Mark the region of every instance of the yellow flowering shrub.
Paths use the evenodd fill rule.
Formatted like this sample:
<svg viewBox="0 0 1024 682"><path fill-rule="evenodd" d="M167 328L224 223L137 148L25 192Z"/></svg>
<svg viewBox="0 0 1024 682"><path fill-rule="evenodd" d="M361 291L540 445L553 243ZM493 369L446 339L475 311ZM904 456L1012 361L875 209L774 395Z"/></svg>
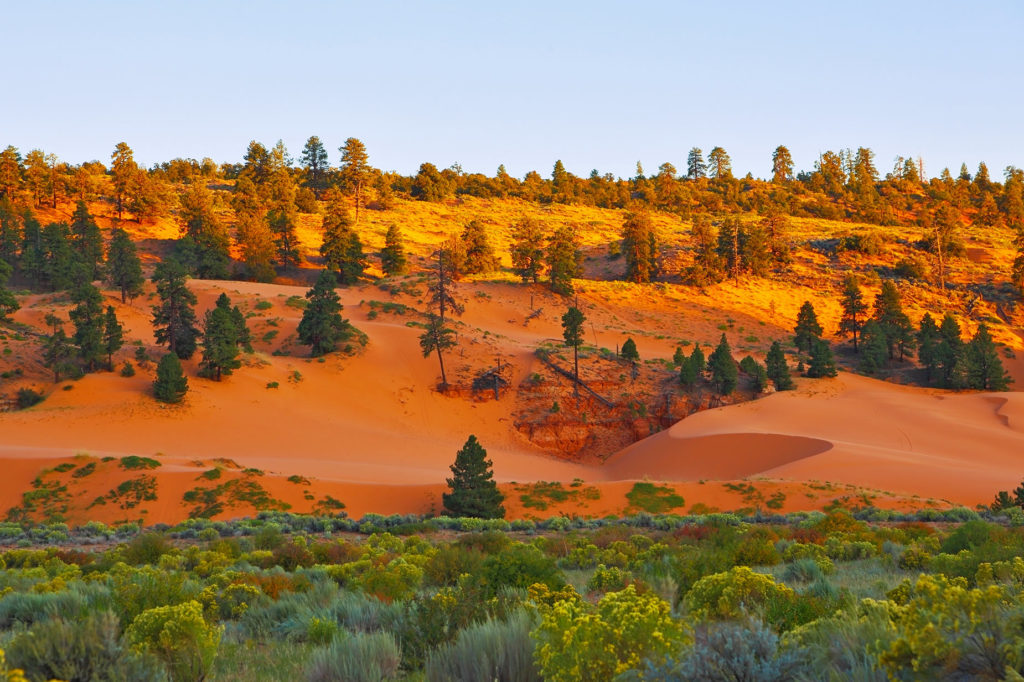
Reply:
<svg viewBox="0 0 1024 682"><path fill-rule="evenodd" d="M692 614L699 619L738 619L760 610L773 600L792 600L796 598L795 592L785 585L777 583L771 576L755 572L748 567L738 566L728 571L707 576L696 582L686 595L686 601Z"/></svg>

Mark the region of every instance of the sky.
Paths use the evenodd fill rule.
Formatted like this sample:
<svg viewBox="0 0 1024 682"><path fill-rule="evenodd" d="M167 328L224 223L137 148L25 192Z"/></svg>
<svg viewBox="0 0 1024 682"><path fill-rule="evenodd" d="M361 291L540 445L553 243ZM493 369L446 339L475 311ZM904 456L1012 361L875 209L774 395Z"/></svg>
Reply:
<svg viewBox="0 0 1024 682"><path fill-rule="evenodd" d="M253 138L270 147L280 138L297 159L308 136L319 135L336 166L344 139L356 136L366 144L372 166L412 175L423 161L493 175L499 164L518 177L533 169L548 177L557 158L579 176L594 170L630 178L639 160L649 175L666 161L683 171L690 147L727 149L736 175L769 176L772 151L780 144L790 148L797 168L810 170L821 151L872 147L881 173L891 170L896 156L923 157L927 176L986 161L994 178L1008 165L1024 166L1024 2L1007 1L703 2L473 2L356 2L6 1L0 48L4 85L0 99L0 145L51 152L72 163L109 159L116 142L126 141L145 166L180 156L238 163Z"/></svg>

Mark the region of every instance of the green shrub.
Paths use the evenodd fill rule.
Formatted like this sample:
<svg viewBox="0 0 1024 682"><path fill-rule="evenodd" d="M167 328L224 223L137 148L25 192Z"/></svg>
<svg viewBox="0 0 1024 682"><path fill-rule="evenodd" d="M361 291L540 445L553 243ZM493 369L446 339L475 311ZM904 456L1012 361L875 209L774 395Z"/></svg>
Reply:
<svg viewBox="0 0 1024 682"><path fill-rule="evenodd" d="M534 584L541 583L553 589L557 589L566 583L554 560L532 545L517 543L495 555L487 556L479 573L486 592L493 594L505 587L524 589Z"/></svg>
<svg viewBox="0 0 1024 682"><path fill-rule="evenodd" d="M503 621L490 619L460 631L454 642L441 646L428 655L425 666L427 682L476 682L486 680L500 680L504 682L540 682L541 678L533 661L534 643L529 634L536 624L535 615L520 608Z"/></svg>
<svg viewBox="0 0 1024 682"><path fill-rule="evenodd" d="M18 409L26 409L35 405L43 401L45 397L43 394L29 388L20 388L16 394L16 402Z"/></svg>
<svg viewBox="0 0 1024 682"><path fill-rule="evenodd" d="M307 682L334 682L342 680L349 682L379 682L396 676L401 659L399 647L390 633L359 633L337 639L326 647L315 651L311 657L307 672Z"/></svg>
<svg viewBox="0 0 1024 682"><path fill-rule="evenodd" d="M122 366L120 371L120 375L125 378L129 378L135 376L136 372L133 366L130 361L126 360Z"/></svg>
<svg viewBox="0 0 1024 682"><path fill-rule="evenodd" d="M194 600L179 605L155 607L142 612L131 624L126 632L126 637L137 650L154 654L166 665L174 682L201 682L208 673L218 648L222 632L221 628L209 625L204 619L200 603Z"/></svg>

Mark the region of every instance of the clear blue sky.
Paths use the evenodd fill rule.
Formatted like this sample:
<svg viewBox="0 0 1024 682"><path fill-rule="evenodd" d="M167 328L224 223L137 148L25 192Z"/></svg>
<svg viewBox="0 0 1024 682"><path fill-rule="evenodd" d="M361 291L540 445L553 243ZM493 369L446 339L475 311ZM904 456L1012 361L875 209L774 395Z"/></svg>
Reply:
<svg viewBox="0 0 1024 682"><path fill-rule="evenodd" d="M683 170L688 148L722 146L730 153L736 174L768 175L772 150L781 143L791 148L797 167L809 170L820 151L868 145L875 150L880 171L890 171L895 155L923 156L928 175L985 161L996 178L1007 164L1024 165L1024 2L999 2L762 2L403 2L47 2L5 2L0 54L5 65L0 103L0 145L43 149L73 163L98 158L106 163L115 144L124 139L145 165L179 156L238 162L251 138L270 146L281 138L296 158L309 135L321 136L337 165L339 145L350 135L365 141L373 166L412 174L422 161L492 174L501 162L517 177L534 168L547 177L556 158L581 176L593 168L627 177L639 159L649 173L666 160Z"/></svg>

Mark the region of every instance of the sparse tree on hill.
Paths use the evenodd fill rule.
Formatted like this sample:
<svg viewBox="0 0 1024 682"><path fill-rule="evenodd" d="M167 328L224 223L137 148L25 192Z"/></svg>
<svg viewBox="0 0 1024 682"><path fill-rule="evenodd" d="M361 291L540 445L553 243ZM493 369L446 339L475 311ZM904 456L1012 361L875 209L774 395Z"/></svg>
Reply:
<svg viewBox="0 0 1024 682"><path fill-rule="evenodd" d="M1017 253L1013 262L1012 268L1011 281L1022 297L1024 297L1024 229L1019 229L1015 241L1017 249Z"/></svg>
<svg viewBox="0 0 1024 682"><path fill-rule="evenodd" d="M736 225L739 250L739 261L742 269L758 277L765 277L768 273L772 260L772 254L763 227L756 223L745 225L737 220Z"/></svg>
<svg viewBox="0 0 1024 682"><path fill-rule="evenodd" d="M23 217L23 231L19 263L19 267L22 274L29 279L33 286L39 286L47 282L46 249L42 229L39 222L30 212L26 212Z"/></svg>
<svg viewBox="0 0 1024 682"><path fill-rule="evenodd" d="M658 247L653 226L648 214L641 212L628 213L622 228L622 250L626 263L626 279L639 283L649 282L658 275Z"/></svg>
<svg viewBox="0 0 1024 682"><path fill-rule="evenodd" d="M326 178L329 167L329 160L327 151L319 137L311 136L306 143L299 161L306 171L306 184L314 193L318 200L326 185Z"/></svg>
<svg viewBox="0 0 1024 682"><path fill-rule="evenodd" d="M760 223L768 249L771 254L771 258L775 266L783 266L791 261L790 248L786 235L789 226L787 217L776 208L772 207L767 209Z"/></svg>
<svg viewBox="0 0 1024 682"><path fill-rule="evenodd" d="M876 320L870 319L863 326L861 332L861 343L859 367L862 372L873 375L885 368L888 356L887 337L883 328Z"/></svg>
<svg viewBox="0 0 1024 682"><path fill-rule="evenodd" d="M156 372L156 379L153 384L154 396L158 401L172 404L180 402L188 392L188 383L177 355L171 351L163 356L158 364Z"/></svg>
<svg viewBox="0 0 1024 682"><path fill-rule="evenodd" d="M382 270L386 276L394 276L404 274L408 267L408 258L405 249L403 235L396 224L391 224L385 236L385 245L381 253L381 262Z"/></svg>
<svg viewBox="0 0 1024 682"><path fill-rule="evenodd" d="M342 306L338 295L335 290L336 279L333 274L325 270L319 276L315 284L305 295L309 302L305 310L297 329L300 344L311 346L311 356L317 357L335 350L339 342L348 339L352 333L351 325L341 315Z"/></svg>
<svg viewBox="0 0 1024 682"><path fill-rule="evenodd" d="M457 315L461 315L465 308L455 299L453 277L452 273L454 269L451 254L445 249L440 249L437 253L437 262L431 286L431 302L438 307L438 316L441 322L445 322L445 313L449 310Z"/></svg>
<svg viewBox="0 0 1024 682"><path fill-rule="evenodd" d="M767 353L765 363L767 376L770 378L778 391L791 390L794 386L788 365L780 343L775 340Z"/></svg>
<svg viewBox="0 0 1024 682"><path fill-rule="evenodd" d="M124 205L133 179L137 171L137 166L134 160L131 148L124 142L118 142L111 156L111 174L115 192L115 197L118 220L122 219Z"/></svg>
<svg viewBox="0 0 1024 682"><path fill-rule="evenodd" d="M692 180L696 180L701 178L705 178L707 174L707 166L704 160L701 148L694 147L689 151L687 161L687 177Z"/></svg>
<svg viewBox="0 0 1024 682"><path fill-rule="evenodd" d="M86 278L91 281L103 278L103 267L104 259L103 238L100 229L88 210L84 201L79 201L73 216L70 228L72 243L77 256L76 260L83 266Z"/></svg>
<svg viewBox="0 0 1024 682"><path fill-rule="evenodd" d="M967 345L965 352L967 383L970 388L987 391L1005 391L1012 380L1006 372L986 324L982 322L973 338Z"/></svg>
<svg viewBox="0 0 1024 682"><path fill-rule="evenodd" d="M489 240L483 224L473 219L465 227L462 233L461 238L464 247L465 257L462 271L468 274L475 274L491 272L498 267L499 261Z"/></svg>
<svg viewBox="0 0 1024 682"><path fill-rule="evenodd" d="M793 162L791 154L787 147L781 145L776 148L772 155L772 182L777 183L784 183L790 180L793 175Z"/></svg>
<svg viewBox="0 0 1024 682"><path fill-rule="evenodd" d="M858 351L858 336L864 323L863 317L867 309L859 284L855 276L850 275L845 278L841 304L843 311L839 327L839 333L843 335L852 335L854 351Z"/></svg>
<svg viewBox="0 0 1024 682"><path fill-rule="evenodd" d="M222 375L229 375L242 364L239 359L239 334L234 317L229 307L217 305L205 313L202 341L202 358L200 364L200 375L220 382Z"/></svg>
<svg viewBox="0 0 1024 682"><path fill-rule="evenodd" d="M581 310L574 306L570 306L565 314L561 318L565 345L572 347L574 356L574 389L578 398L579 369L578 368L578 350L583 342L583 324L585 320L585 316Z"/></svg>
<svg viewBox="0 0 1024 682"><path fill-rule="evenodd" d="M13 200L20 184L22 171L22 161L21 156L16 147L9 145L0 153L0 196L6 199Z"/></svg>
<svg viewBox="0 0 1024 682"><path fill-rule="evenodd" d="M634 362L638 362L640 358L635 341L631 338L627 338L620 351L620 356L624 359Z"/></svg>
<svg viewBox="0 0 1024 682"><path fill-rule="evenodd" d="M237 346L249 353L253 352L251 344L252 341L251 332L248 327L245 316L238 306L232 306L230 298L225 293L221 293L216 300L215 306L224 310L229 314L235 326Z"/></svg>
<svg viewBox="0 0 1024 682"><path fill-rule="evenodd" d="M323 220L324 238L320 251L327 269L337 274L338 282L345 285L351 285L358 282L367 265L359 235L354 231L348 210L339 194L333 190L329 194L327 210Z"/></svg>
<svg viewBox="0 0 1024 682"><path fill-rule="evenodd" d="M90 372L95 370L97 364L101 361L104 354L104 345L103 338L104 324L102 302L102 295L96 287L89 283L85 282L72 291L72 301L76 306L68 313L75 328L72 340L77 349L78 356L83 361Z"/></svg>
<svg viewBox="0 0 1024 682"><path fill-rule="evenodd" d="M530 282L537 283L543 268L544 259L543 236L543 229L538 220L524 216L514 225L512 233L513 241L510 251L513 266L522 279L523 283Z"/></svg>
<svg viewBox="0 0 1024 682"><path fill-rule="evenodd" d="M118 320L113 306L108 306L103 321L103 349L107 356L108 361L107 366L110 371L113 371L112 355L123 347L124 343L123 327Z"/></svg>
<svg viewBox="0 0 1024 682"><path fill-rule="evenodd" d="M267 182L267 223L274 237L278 262L282 267L298 266L301 261L296 230L297 216L294 199L295 195L295 186L288 169L280 168L271 175Z"/></svg>
<svg viewBox="0 0 1024 682"><path fill-rule="evenodd" d="M926 382L930 384L935 379L941 363L939 348L941 337L938 327L930 314L926 312L920 322L917 338L918 350L918 359L926 371Z"/></svg>
<svg viewBox="0 0 1024 682"><path fill-rule="evenodd" d="M52 324L52 333L45 338L43 349L43 365L51 370L54 374L54 383L60 382L61 376L75 370L74 366L71 361L74 354L74 349L61 324Z"/></svg>
<svg viewBox="0 0 1024 682"><path fill-rule="evenodd" d="M360 210L363 200L363 192L371 174L371 169L368 163L368 157L365 146L359 139L350 136L339 150L342 154L339 174L342 181L352 192L355 206L355 225L358 225Z"/></svg>
<svg viewBox="0 0 1024 682"><path fill-rule="evenodd" d="M134 243L126 232L118 227L112 231L112 238L109 249L108 260L108 278L111 284L120 289L122 303L135 298L142 292L144 281L140 260Z"/></svg>
<svg viewBox="0 0 1024 682"><path fill-rule="evenodd" d="M573 279L581 275L583 258L575 232L571 227L564 225L555 230L548 243L545 253L545 257L549 272L549 278L551 290L563 296L569 296L574 292Z"/></svg>
<svg viewBox="0 0 1024 682"><path fill-rule="evenodd" d="M716 252L720 262L730 278L735 278L739 276L741 262L740 257L739 237L740 223L738 219L725 218L720 225L717 241Z"/></svg>
<svg viewBox="0 0 1024 682"><path fill-rule="evenodd" d="M249 144L243 159L243 168L239 177L244 177L259 187L268 179L270 173L271 165L270 153L262 143L252 140Z"/></svg>
<svg viewBox="0 0 1024 682"><path fill-rule="evenodd" d="M966 384L966 368L964 364L964 345L962 339L960 326L956 320L950 313L946 313L941 321L939 329L940 339L937 352L941 369L941 383L942 387L960 388Z"/></svg>
<svg viewBox="0 0 1024 682"><path fill-rule="evenodd" d="M266 214L260 213L237 213L237 236L246 273L248 277L258 282L272 282L276 274L274 263L278 256L277 247L274 235L268 223Z"/></svg>
<svg viewBox="0 0 1024 682"><path fill-rule="evenodd" d="M889 360L895 359L895 350L899 350L899 360L903 361L905 352L916 347L916 340L912 324L908 316L903 311L898 290L893 282L888 280L883 282L880 294L875 302L874 320L878 322L885 339Z"/></svg>
<svg viewBox="0 0 1024 682"><path fill-rule="evenodd" d="M810 353L814 340L821 338L823 330L817 319L816 313L813 306L809 301L805 301L802 305L798 313L794 338L794 344L799 351Z"/></svg>
<svg viewBox="0 0 1024 682"><path fill-rule="evenodd" d="M181 359L188 359L195 353L199 333L194 308L197 298L186 286L187 276L181 265L174 261L165 261L157 266L153 278L161 304L152 307L154 332L155 338L158 344L166 344L169 350Z"/></svg>
<svg viewBox="0 0 1024 682"><path fill-rule="evenodd" d="M720 260L717 249L718 243L718 238L707 215L699 212L692 217L692 234L694 254L694 266L690 279L694 283L702 286L716 282L721 279L721 269Z"/></svg>
<svg viewBox="0 0 1024 682"><path fill-rule="evenodd" d="M837 371L832 351L827 341L817 338L812 343L810 353L809 363L807 369L807 376L813 378L836 377Z"/></svg>
<svg viewBox="0 0 1024 682"><path fill-rule="evenodd" d="M486 458L486 453L473 434L457 453L455 463L450 467L453 477L446 480L451 492L442 494L445 513L454 517L468 517L488 519L504 518L505 510L502 504L504 498L493 479L492 462Z"/></svg>
<svg viewBox="0 0 1024 682"><path fill-rule="evenodd" d="M727 152L723 148L715 146L710 152L708 159L709 172L712 178L717 179L724 179L732 177L731 160Z"/></svg>
<svg viewBox="0 0 1024 682"><path fill-rule="evenodd" d="M6 288L6 284L12 272L12 267L5 261L0 258L0 322L6 321L8 316L17 311L20 307L14 295Z"/></svg>
<svg viewBox="0 0 1024 682"><path fill-rule="evenodd" d="M179 218L182 224L183 237L179 242L182 252L188 254L186 265L191 273L200 278L211 279L227 279L230 260L230 237L228 231L214 211L212 192L200 183L193 183L180 197L181 208Z"/></svg>
<svg viewBox="0 0 1024 682"><path fill-rule="evenodd" d="M427 326L419 338L420 347L424 358L428 357L432 353L436 353L439 361L442 381L441 385L442 391L448 387L443 360L443 352L456 345L454 330L446 327L443 320L438 316L431 313L428 318Z"/></svg>
<svg viewBox="0 0 1024 682"><path fill-rule="evenodd" d="M7 199L0 201L0 261L3 261L13 269L18 266L20 249L23 239L22 219L16 212L13 205Z"/></svg>
<svg viewBox="0 0 1024 682"><path fill-rule="evenodd" d="M718 392L722 395L729 395L735 390L738 378L738 371L736 362L731 354L731 349L723 332L719 343L708 359L708 364L712 373L712 382Z"/></svg>
<svg viewBox="0 0 1024 682"><path fill-rule="evenodd" d="M962 224L961 220L956 209L945 203L936 214L934 224L934 246L937 256L940 285L941 290L945 293L946 275L946 264L951 250L957 246L957 234Z"/></svg>

